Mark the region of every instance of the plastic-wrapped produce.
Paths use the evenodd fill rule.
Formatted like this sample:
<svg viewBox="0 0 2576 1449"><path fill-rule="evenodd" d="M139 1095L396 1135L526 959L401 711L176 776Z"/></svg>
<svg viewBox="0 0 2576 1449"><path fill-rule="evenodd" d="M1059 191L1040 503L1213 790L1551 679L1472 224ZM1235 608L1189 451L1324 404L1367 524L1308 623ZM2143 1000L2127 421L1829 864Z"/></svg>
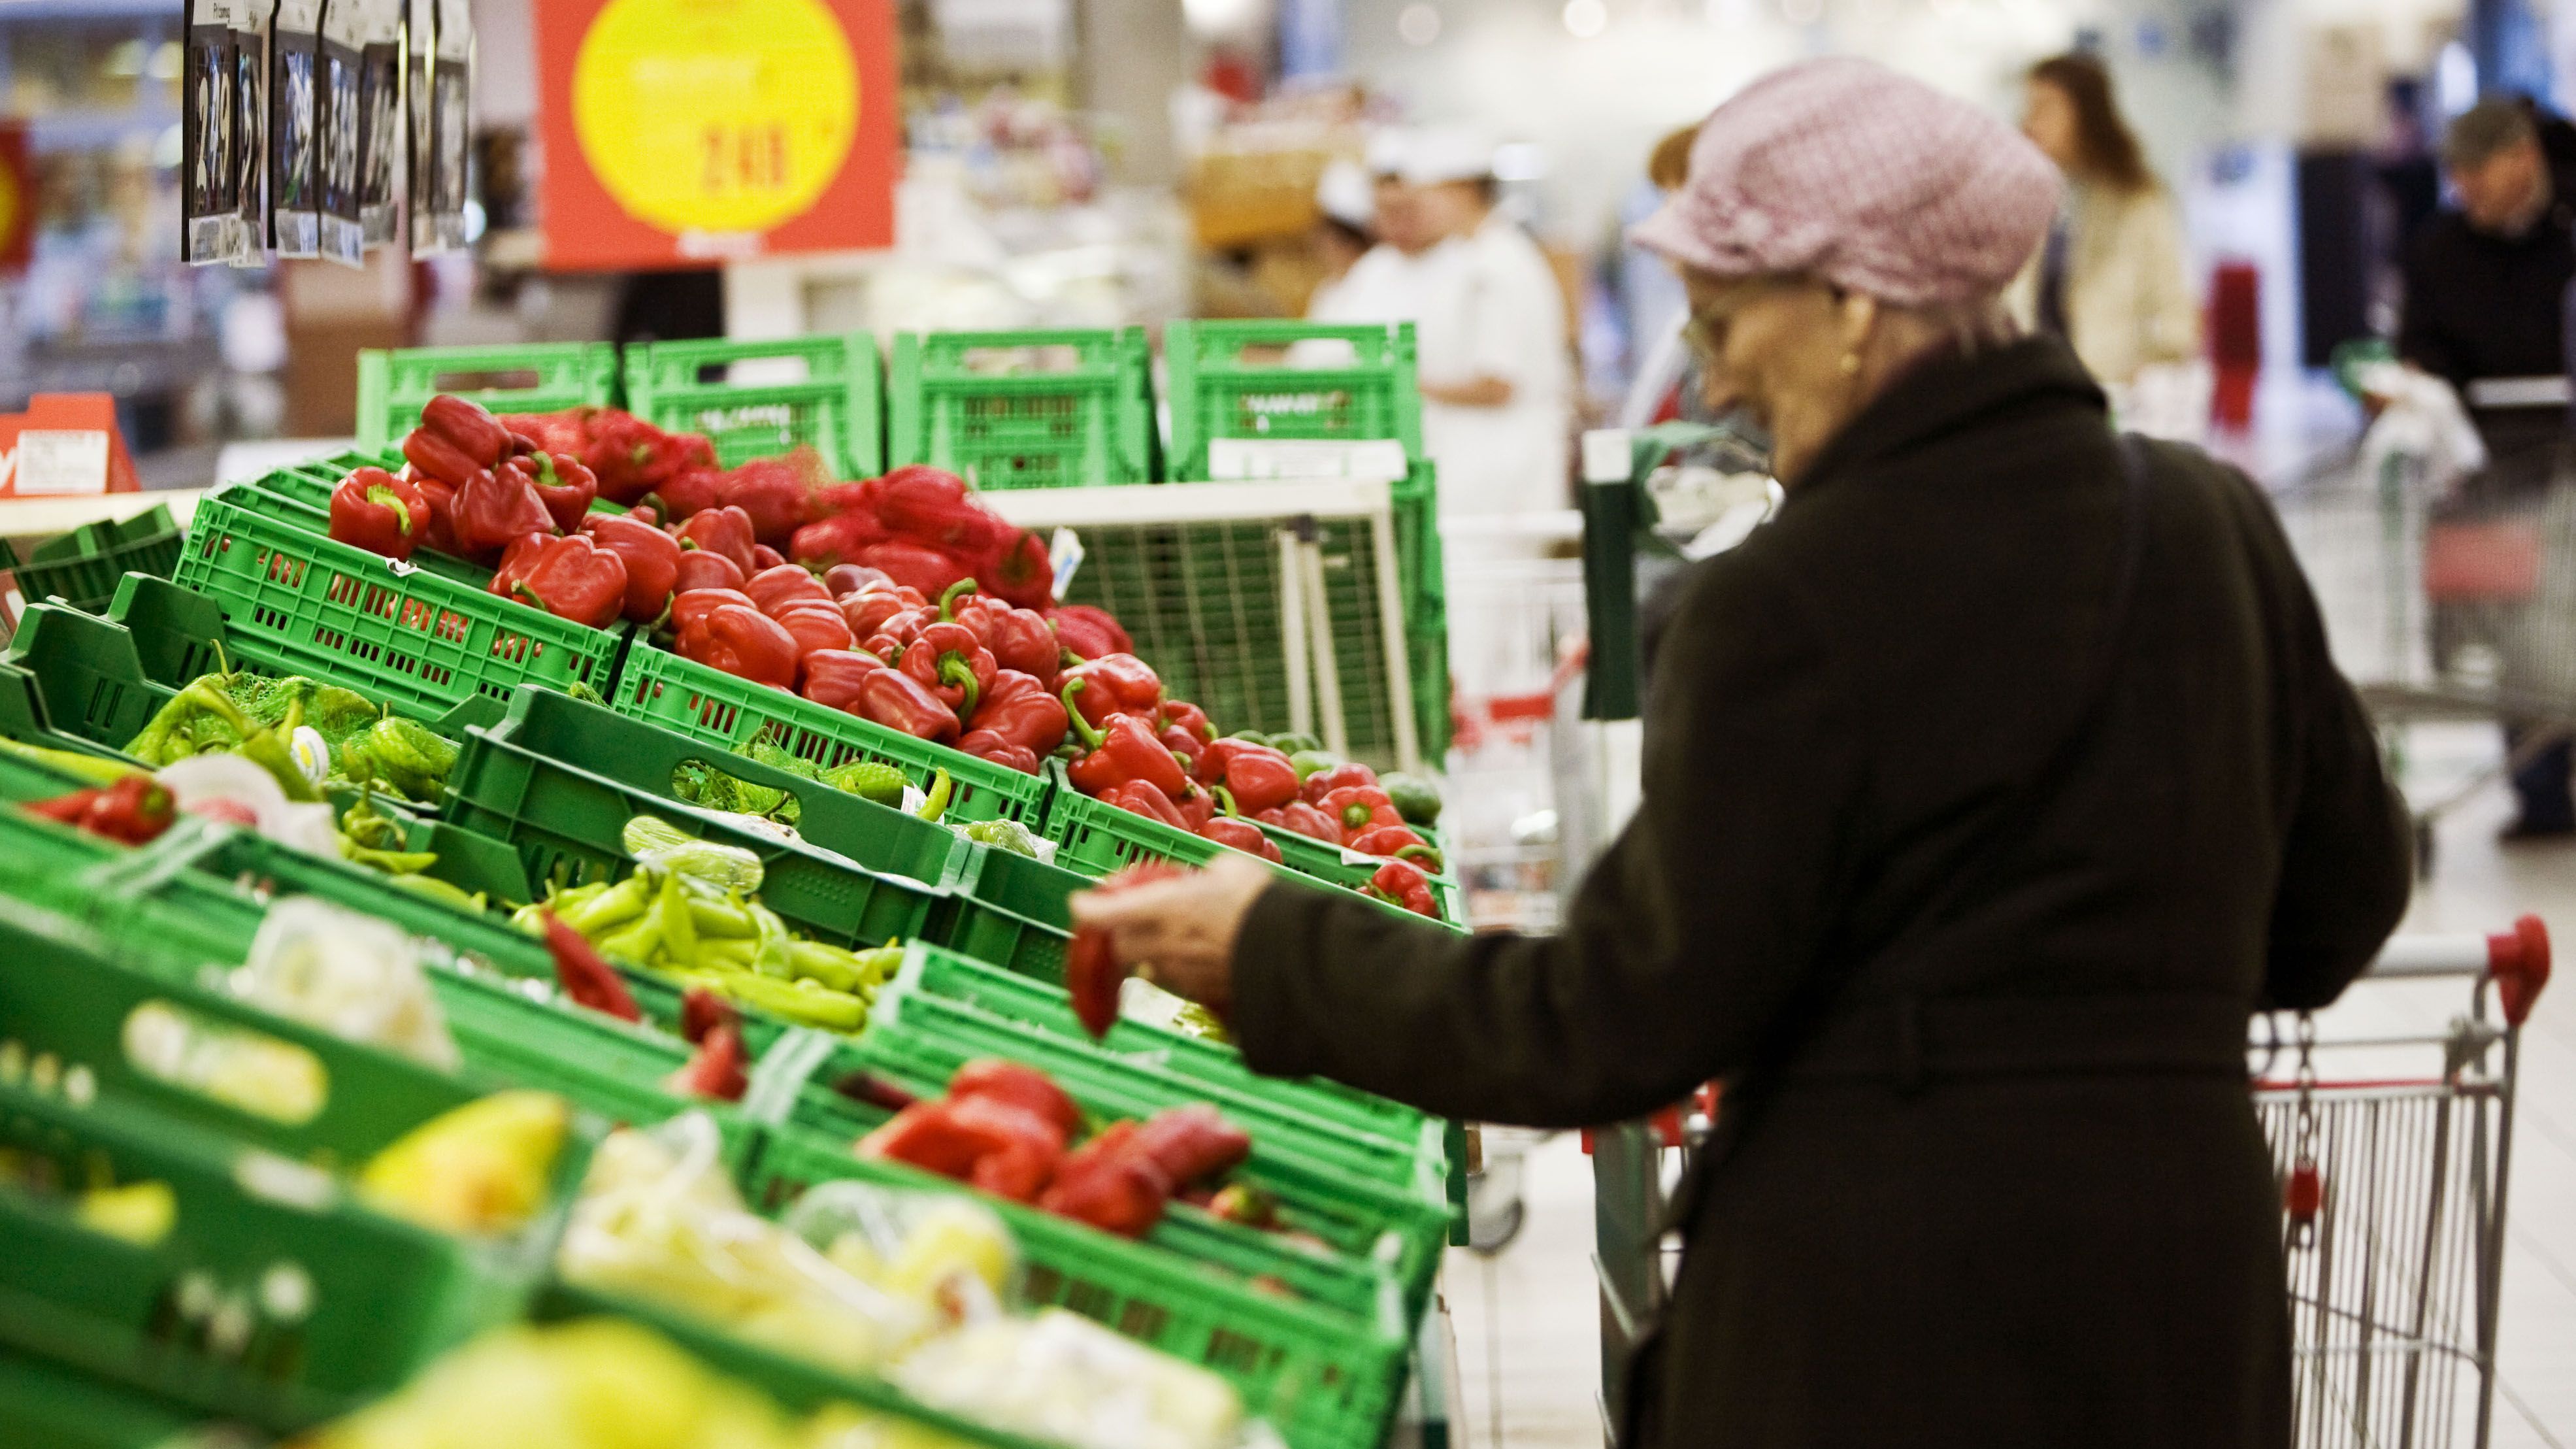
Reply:
<svg viewBox="0 0 2576 1449"><path fill-rule="evenodd" d="M921 1400L999 1427L1085 1449L1231 1449L1242 1442L1245 1428L1239 1396L1223 1378L1138 1344L1069 1311L1050 1307L1032 1317L987 1319L930 1342L893 1367L893 1381Z"/></svg>
<svg viewBox="0 0 2576 1449"><path fill-rule="evenodd" d="M421 968L419 943L390 923L306 897L291 897L272 903L252 944L246 964L231 976L233 992L252 1003L351 1040L378 1045L447 1071L455 1069L461 1060Z"/></svg>

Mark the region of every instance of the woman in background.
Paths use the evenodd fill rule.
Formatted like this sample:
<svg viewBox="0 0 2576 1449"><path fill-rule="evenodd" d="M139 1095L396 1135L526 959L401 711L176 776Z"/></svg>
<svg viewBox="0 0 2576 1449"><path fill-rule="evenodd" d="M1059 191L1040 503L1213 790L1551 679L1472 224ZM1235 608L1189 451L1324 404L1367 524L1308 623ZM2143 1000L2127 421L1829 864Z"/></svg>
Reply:
<svg viewBox="0 0 2576 1449"><path fill-rule="evenodd" d="M2033 331L2065 339L2095 378L2117 390L2132 385L2147 366L2192 362L2199 350L2199 306L2187 275L2180 215L2171 194L2146 166L2138 142L2118 112L2106 67L2094 56L2070 53L2041 61L2028 72L2023 132L2059 169L2068 182L2063 207L2038 255L2015 289L2017 310Z"/></svg>

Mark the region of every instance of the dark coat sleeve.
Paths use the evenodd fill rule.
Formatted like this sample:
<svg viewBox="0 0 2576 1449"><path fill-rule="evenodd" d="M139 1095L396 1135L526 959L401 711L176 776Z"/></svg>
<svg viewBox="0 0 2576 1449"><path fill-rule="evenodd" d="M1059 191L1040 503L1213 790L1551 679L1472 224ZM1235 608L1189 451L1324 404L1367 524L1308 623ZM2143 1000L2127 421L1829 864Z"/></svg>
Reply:
<svg viewBox="0 0 2576 1449"><path fill-rule="evenodd" d="M1325 1075L1447 1116L1539 1126L1581 1126L1642 1116L1743 1063L1818 955L1840 890L1845 837L1863 785L1863 749L1852 682L1841 678L1789 589L1746 551L1711 560L1684 593L1658 665L1645 733L1642 805L1582 885L1560 935L1461 937L1292 885L1275 885L1257 901L1236 948L1233 1028L1251 1066L1268 1073Z"/></svg>
<svg viewBox="0 0 2576 1449"><path fill-rule="evenodd" d="M2290 800L2271 922L2263 1004L2268 1008L2311 1009L2330 1003L2361 973L2405 912L2412 885L2412 819L2404 799L2385 776L2377 738L2352 688L2332 662L2316 600L2267 506L2257 505L2270 593L2287 616L2283 707L2292 713L2292 757L2286 782Z"/></svg>
<svg viewBox="0 0 2576 1449"><path fill-rule="evenodd" d="M2456 386L2464 380L2465 362L2460 349L2449 335L2441 311L2439 294L2444 266L2441 242L2444 218L2438 215L2410 242L2403 263L2403 297L2395 350L2400 359L2424 371L2451 381Z"/></svg>

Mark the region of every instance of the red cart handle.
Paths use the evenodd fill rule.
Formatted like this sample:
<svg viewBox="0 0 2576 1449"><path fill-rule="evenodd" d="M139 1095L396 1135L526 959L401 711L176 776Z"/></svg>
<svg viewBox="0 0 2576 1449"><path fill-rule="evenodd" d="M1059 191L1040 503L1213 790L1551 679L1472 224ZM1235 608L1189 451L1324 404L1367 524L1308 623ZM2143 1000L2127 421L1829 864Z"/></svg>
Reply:
<svg viewBox="0 0 2576 1449"><path fill-rule="evenodd" d="M2511 932L2489 935L2487 970L2495 985L2499 1005L2508 1024L2519 1026L2525 1022L2551 975L2551 949L2546 925L2535 915L2525 914L2516 921Z"/></svg>

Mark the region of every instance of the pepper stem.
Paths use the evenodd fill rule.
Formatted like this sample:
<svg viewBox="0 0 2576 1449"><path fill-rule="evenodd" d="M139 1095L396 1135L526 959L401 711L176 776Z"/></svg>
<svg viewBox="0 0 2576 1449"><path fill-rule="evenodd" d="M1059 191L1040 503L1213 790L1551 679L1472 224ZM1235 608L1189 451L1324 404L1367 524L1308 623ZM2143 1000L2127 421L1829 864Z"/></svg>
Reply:
<svg viewBox="0 0 2576 1449"><path fill-rule="evenodd" d="M399 532L406 537L412 532L412 526L408 505L394 489L372 485L367 491L367 500L376 506L388 508L393 512Z"/></svg>
<svg viewBox="0 0 2576 1449"><path fill-rule="evenodd" d="M1075 697L1085 686L1087 681L1081 678L1067 680L1059 695L1068 710L1070 726L1086 750L1098 749L1105 739L1105 731L1093 727L1078 708Z"/></svg>
<svg viewBox="0 0 2576 1449"><path fill-rule="evenodd" d="M1438 872L1441 864L1439 853L1435 848L1426 844L1410 844L1399 848L1391 858L1411 863L1422 862L1422 868L1429 872Z"/></svg>
<svg viewBox="0 0 2576 1449"><path fill-rule="evenodd" d="M1223 814L1229 818L1240 818L1240 812L1233 794L1225 785L1212 786L1212 792Z"/></svg>
<svg viewBox="0 0 2576 1449"><path fill-rule="evenodd" d="M960 655L953 652L941 657L938 673L941 681L961 690L962 699L957 711L961 723L974 714L980 701L980 688L971 665Z"/></svg>
<svg viewBox="0 0 2576 1449"><path fill-rule="evenodd" d="M954 621L954 600L962 594L971 594L977 591L976 579L969 577L958 580L941 594L938 601L939 619L943 622Z"/></svg>

